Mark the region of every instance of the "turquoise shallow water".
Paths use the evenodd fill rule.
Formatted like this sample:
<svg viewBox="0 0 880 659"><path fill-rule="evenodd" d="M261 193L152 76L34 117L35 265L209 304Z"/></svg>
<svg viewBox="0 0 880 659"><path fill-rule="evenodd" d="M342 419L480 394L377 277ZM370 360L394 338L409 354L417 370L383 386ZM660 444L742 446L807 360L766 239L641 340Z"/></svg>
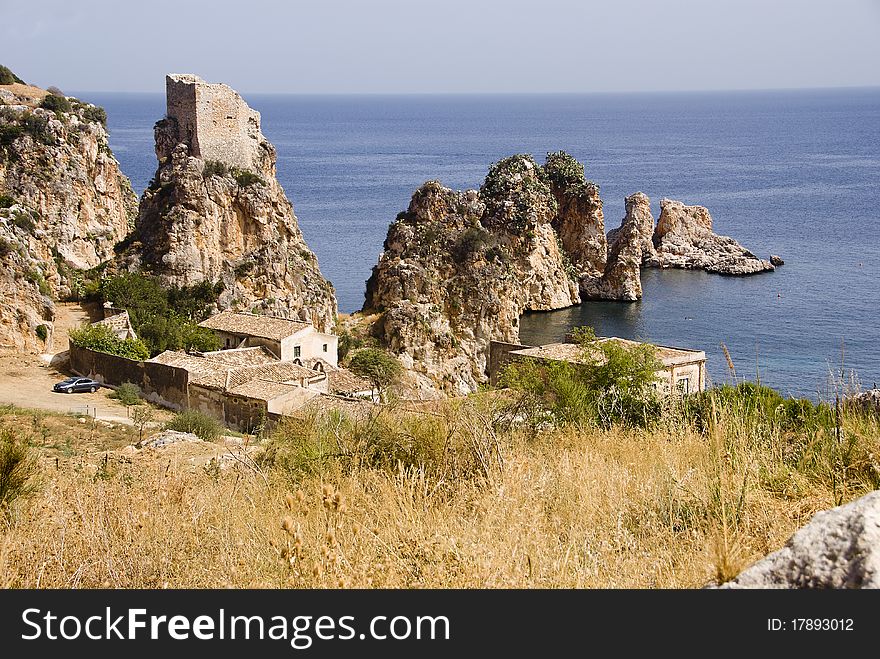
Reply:
<svg viewBox="0 0 880 659"><path fill-rule="evenodd" d="M364 283L382 248L387 227L421 183L433 177L454 188L478 187L490 163L513 153L533 153L540 161L546 151L565 149L586 164L587 175L601 186L607 229L620 224L625 196L640 189L651 197L656 218L663 195L709 207L719 233L730 235L760 255L779 254L787 261L777 272L746 278L727 278L698 272L644 271L644 300L633 304L591 302L572 309L524 316L521 327L522 341L532 344L561 339L572 325L591 324L603 333L707 350L710 379L723 382L729 373L719 343L727 344L739 375L756 376L787 393L814 396L825 391L829 369L854 370L865 386L880 380L880 254L880 89L786 92L520 96L327 96L245 95L248 102L262 113L264 133L278 148L278 177L293 203L303 231L326 276L335 284L341 311L357 310L363 302ZM155 170L151 126L165 113L162 94L106 94L79 92L79 96L107 107L111 145L139 193Z"/></svg>

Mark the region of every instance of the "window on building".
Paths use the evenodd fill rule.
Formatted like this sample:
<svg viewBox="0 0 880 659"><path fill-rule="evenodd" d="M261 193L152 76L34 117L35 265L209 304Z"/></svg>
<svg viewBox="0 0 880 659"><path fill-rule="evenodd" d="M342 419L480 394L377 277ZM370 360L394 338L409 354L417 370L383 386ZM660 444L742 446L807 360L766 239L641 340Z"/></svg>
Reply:
<svg viewBox="0 0 880 659"><path fill-rule="evenodd" d="M294 346L294 351L293 355L295 359L296 358L301 357L301 347L299 346Z"/></svg>
<svg viewBox="0 0 880 659"><path fill-rule="evenodd" d="M681 394L686 394L690 393L689 381L689 377L682 377L677 379L676 384L678 389Z"/></svg>
<svg viewBox="0 0 880 659"><path fill-rule="evenodd" d="M322 351L325 353L329 352L328 351L328 344L324 343L322 347Z"/></svg>

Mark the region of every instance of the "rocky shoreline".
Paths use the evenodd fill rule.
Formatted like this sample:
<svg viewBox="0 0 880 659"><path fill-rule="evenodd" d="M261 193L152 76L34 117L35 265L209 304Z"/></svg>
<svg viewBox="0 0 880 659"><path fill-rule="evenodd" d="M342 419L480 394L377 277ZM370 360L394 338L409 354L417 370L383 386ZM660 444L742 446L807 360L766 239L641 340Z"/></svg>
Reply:
<svg viewBox="0 0 880 659"><path fill-rule="evenodd" d="M662 198L660 215L655 223L648 196L638 191L625 199L626 214L619 227L605 233L603 205L598 186L585 178L583 165L564 152L554 152L540 165L529 155L512 156L492 165L480 190L457 192L431 180L414 193L409 208L390 225L383 252L368 282L362 317L371 316L371 334L420 379L419 389L456 393L472 392L483 382L489 341L519 343L518 318L525 311L555 310L595 300L636 301L642 299L641 272L643 268L701 269L714 274L741 276L773 271L776 265L755 255L732 238L714 233L712 216L706 208Z"/></svg>

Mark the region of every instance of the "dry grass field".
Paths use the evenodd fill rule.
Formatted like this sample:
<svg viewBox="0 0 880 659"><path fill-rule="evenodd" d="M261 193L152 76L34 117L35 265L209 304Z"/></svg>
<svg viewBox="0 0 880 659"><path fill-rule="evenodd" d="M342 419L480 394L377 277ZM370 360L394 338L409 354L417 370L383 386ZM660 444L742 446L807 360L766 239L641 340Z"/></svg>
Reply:
<svg viewBox="0 0 880 659"><path fill-rule="evenodd" d="M199 444L138 451L123 448L137 439L135 429L82 423L71 417L4 408L0 431L26 439L39 458L37 491L5 507L0 538L0 586L9 587L72 588L294 587L473 588L691 588L734 576L741 568L778 547L817 511L854 498L877 487L880 434L877 419L846 414L830 436L825 427L786 431L737 409L719 407L708 430L671 415L649 430L568 426L538 433L498 423L497 401L476 397L443 405L435 415L383 411L377 418L351 419L335 414L288 422L263 439L256 463L249 459L193 460Z"/></svg>

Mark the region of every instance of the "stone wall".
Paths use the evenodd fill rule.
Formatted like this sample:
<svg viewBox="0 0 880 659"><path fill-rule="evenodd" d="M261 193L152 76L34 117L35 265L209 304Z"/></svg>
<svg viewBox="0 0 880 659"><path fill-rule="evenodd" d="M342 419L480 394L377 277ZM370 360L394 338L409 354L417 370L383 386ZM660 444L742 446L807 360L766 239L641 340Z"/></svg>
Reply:
<svg viewBox="0 0 880 659"><path fill-rule="evenodd" d="M238 396L228 395L222 391L192 384L190 388L190 403L192 408L212 417L220 420L226 425L237 429L243 432L250 432L258 425L264 421L268 414L267 405L265 401Z"/></svg>
<svg viewBox="0 0 880 659"><path fill-rule="evenodd" d="M147 399L157 404L176 410L185 409L189 406L188 393L188 372L184 369L151 362L140 362L125 358L71 345L69 350L71 371L79 375L91 378L108 385L117 386L127 382L133 383L140 387Z"/></svg>
<svg viewBox="0 0 880 659"><path fill-rule="evenodd" d="M261 143L263 139L260 130L260 114L249 107L235 90L222 83L208 83L197 76L188 74L169 74L166 78L167 117L177 120L179 139L189 146L191 155L204 160L214 160L252 171L260 171Z"/></svg>
<svg viewBox="0 0 880 659"><path fill-rule="evenodd" d="M487 368L490 384L493 387L497 385L498 377L503 367L512 360L508 355L512 351L529 348L530 346L497 341L490 341L489 352L487 363Z"/></svg>

